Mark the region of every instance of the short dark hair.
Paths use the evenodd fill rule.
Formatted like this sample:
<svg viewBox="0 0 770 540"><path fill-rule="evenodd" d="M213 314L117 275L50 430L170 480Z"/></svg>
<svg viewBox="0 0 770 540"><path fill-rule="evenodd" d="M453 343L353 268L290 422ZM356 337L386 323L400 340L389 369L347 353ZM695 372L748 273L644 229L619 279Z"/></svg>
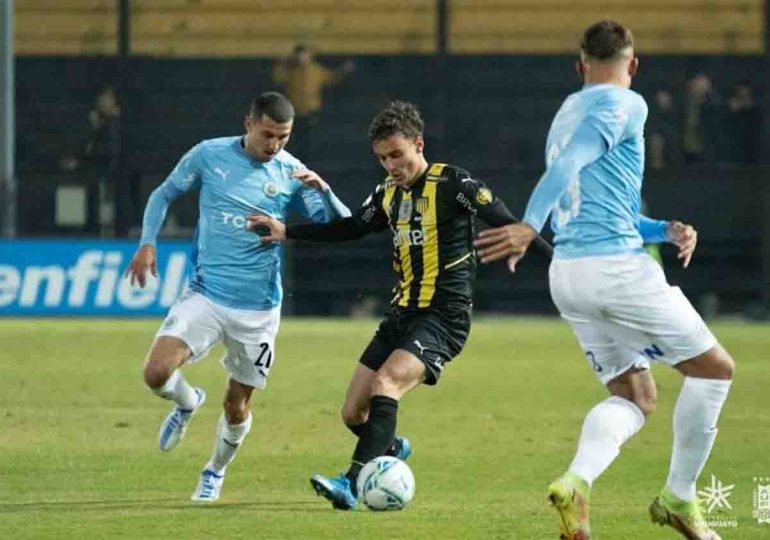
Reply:
<svg viewBox="0 0 770 540"><path fill-rule="evenodd" d="M258 120L265 114L274 121L278 123L286 123L294 119L295 113L294 108L290 101L284 96L277 92L266 92L253 99L250 107L249 114L254 118Z"/></svg>
<svg viewBox="0 0 770 540"><path fill-rule="evenodd" d="M584 31L580 44L581 50L584 54L597 60L604 61L613 59L626 48L633 47L633 37L631 31L626 27L620 23L613 21L605 20L593 24Z"/></svg>
<svg viewBox="0 0 770 540"><path fill-rule="evenodd" d="M368 135L371 143L386 139L395 134L400 134L408 138L415 138L423 135L424 124L419 111L416 106L410 103L401 101L393 101L385 108L374 117L369 128Z"/></svg>

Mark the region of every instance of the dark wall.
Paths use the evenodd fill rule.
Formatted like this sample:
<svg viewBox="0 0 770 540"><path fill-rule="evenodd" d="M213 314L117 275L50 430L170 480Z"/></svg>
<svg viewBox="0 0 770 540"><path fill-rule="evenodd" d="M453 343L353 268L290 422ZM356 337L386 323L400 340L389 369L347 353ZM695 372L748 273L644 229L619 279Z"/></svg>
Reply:
<svg viewBox="0 0 770 540"><path fill-rule="evenodd" d="M580 88L571 57L396 57L356 57L357 70L347 79L327 92L319 126L313 133L310 155L298 156L328 179L348 205L356 206L383 176L364 135L371 116L391 98L415 101L424 110L428 159L458 163L489 182L516 214L522 212L529 192L542 170L544 140L551 118L566 94ZM63 177L56 163L66 153L78 152L87 136L87 117L96 89L105 82L118 86L123 109L123 162L140 184L143 199L160 182L187 148L204 138L241 133L242 116L253 95L272 88L269 60L180 60L133 58L121 63L112 58L19 58L17 62L18 156L22 208L20 228L26 235L50 235L59 233L52 223L53 190ZM763 237L756 183L770 180L764 170L708 166L700 168L676 168L649 174L644 192L652 215L690 220L701 229L701 246L693 268L684 276L672 268L671 279L683 281L686 292L697 298L715 290L729 309L740 309L758 299L762 286L760 245ZM343 312L360 299L371 294L383 303L388 297L385 284L391 284L388 238L371 238L356 246L295 246L292 257L295 279L286 286L298 312ZM724 94L738 81L751 79L761 97L768 94L764 60L756 57L644 57L634 88L649 98L660 88L667 88L680 100L688 77L700 71L709 74ZM544 262L530 258L513 277L500 266L480 269L477 304L483 309L505 311L550 311ZM173 209L181 225L193 226L197 217L194 196L177 202ZM332 66L342 59L328 58Z"/></svg>

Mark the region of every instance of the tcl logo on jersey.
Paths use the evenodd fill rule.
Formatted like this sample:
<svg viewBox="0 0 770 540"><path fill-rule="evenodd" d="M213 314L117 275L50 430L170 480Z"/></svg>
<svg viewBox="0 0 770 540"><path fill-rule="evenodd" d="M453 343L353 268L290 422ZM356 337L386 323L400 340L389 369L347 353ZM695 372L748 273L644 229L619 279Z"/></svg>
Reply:
<svg viewBox="0 0 770 540"><path fill-rule="evenodd" d="M421 246L424 242L424 232L420 229L413 230L409 229L399 229L393 237L394 246L399 247L405 244L411 246Z"/></svg>
<svg viewBox="0 0 770 540"><path fill-rule="evenodd" d="M232 213L221 211L222 223L226 225L230 225L235 228L242 229L246 228L247 221L245 216L239 216Z"/></svg>

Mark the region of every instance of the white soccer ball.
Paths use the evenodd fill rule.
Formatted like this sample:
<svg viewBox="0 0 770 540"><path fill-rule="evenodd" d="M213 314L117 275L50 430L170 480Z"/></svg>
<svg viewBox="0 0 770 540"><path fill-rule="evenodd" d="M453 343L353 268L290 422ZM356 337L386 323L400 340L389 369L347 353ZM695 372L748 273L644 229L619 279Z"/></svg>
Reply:
<svg viewBox="0 0 770 540"><path fill-rule="evenodd" d="M394 457L388 456L381 456L372 460L365 465L358 476L357 485L359 497L368 508L375 511L394 510L399 510L405 507L413 498L415 491L415 481L412 471L406 463Z"/></svg>

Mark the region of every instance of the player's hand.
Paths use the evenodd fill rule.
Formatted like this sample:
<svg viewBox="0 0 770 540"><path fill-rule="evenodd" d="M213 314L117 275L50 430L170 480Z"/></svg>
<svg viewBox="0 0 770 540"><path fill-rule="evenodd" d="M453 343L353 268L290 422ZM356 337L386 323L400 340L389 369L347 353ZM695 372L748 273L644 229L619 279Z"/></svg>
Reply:
<svg viewBox="0 0 770 540"><path fill-rule="evenodd" d="M285 224L270 216L263 214L253 214L247 217L247 229L255 232L261 237L262 241L269 242L276 242L286 240L286 228Z"/></svg>
<svg viewBox="0 0 770 540"><path fill-rule="evenodd" d="M157 259L155 246L151 244L146 244L139 247L135 253L125 272L124 276L130 276L130 282L132 286L137 282L142 289L147 282L146 276L148 269L153 276L157 278Z"/></svg>
<svg viewBox="0 0 770 540"><path fill-rule="evenodd" d="M301 181L305 185L313 188L319 191L325 191L329 189L328 184L315 172L311 170L303 169L294 172L293 176Z"/></svg>
<svg viewBox="0 0 770 540"><path fill-rule="evenodd" d="M687 268L689 265L697 244L697 231L690 225L677 221L673 221L668 224L667 233L668 240L679 248L678 259L683 259L683 267Z"/></svg>
<svg viewBox="0 0 770 540"><path fill-rule="evenodd" d="M478 250L482 263L488 263L506 258L513 259L509 261L509 269L514 272L516 263L523 257L529 245L537 235L536 231L527 224L520 222L482 231L474 242L474 245Z"/></svg>

